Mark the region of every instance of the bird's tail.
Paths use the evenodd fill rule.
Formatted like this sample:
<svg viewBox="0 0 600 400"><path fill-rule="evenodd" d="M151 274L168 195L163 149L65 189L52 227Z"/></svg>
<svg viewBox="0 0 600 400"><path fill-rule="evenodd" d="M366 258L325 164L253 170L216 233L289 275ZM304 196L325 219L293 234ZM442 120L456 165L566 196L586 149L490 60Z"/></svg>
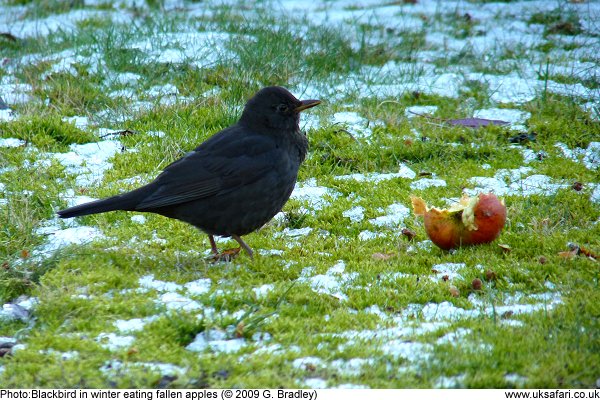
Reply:
<svg viewBox="0 0 600 400"><path fill-rule="evenodd" d="M98 200L68 208L57 212L58 216L62 218L68 218L119 210L133 210L139 201L138 199L133 196L127 196L131 193L126 193L128 194L114 196L109 198Z"/></svg>

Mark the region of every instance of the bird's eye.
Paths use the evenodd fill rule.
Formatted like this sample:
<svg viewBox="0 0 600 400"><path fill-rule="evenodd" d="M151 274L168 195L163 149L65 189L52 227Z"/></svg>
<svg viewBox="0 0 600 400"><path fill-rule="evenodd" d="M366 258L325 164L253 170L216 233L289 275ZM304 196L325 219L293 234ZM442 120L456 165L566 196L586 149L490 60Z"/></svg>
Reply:
<svg viewBox="0 0 600 400"><path fill-rule="evenodd" d="M280 113L284 113L288 112L289 108L288 105L284 104L279 104L276 108L276 110Z"/></svg>

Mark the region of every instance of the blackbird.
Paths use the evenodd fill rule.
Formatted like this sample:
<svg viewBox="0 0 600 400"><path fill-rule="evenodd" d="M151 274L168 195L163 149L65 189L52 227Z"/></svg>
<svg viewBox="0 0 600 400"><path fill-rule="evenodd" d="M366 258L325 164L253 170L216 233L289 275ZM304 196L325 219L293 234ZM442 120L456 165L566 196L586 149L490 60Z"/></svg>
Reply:
<svg viewBox="0 0 600 400"><path fill-rule="evenodd" d="M253 251L240 237L258 229L274 217L282 208L290 196L295 185L299 168L307 153L308 141L299 128L299 112L320 104L319 100L299 100L284 88L274 86L261 89L246 104L239 120L236 124L217 133L180 159L171 164L151 183L129 192L58 211L60 218L68 218L117 210L150 212L187 222L208 234L215 259L221 258L213 236L231 237L241 245L235 254L243 248L252 259Z"/></svg>

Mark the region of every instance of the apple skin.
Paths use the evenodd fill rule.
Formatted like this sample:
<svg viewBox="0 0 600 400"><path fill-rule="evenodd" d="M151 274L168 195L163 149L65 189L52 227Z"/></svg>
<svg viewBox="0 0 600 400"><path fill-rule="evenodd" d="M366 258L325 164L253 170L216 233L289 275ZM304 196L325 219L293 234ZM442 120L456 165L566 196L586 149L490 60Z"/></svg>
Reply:
<svg viewBox="0 0 600 400"><path fill-rule="evenodd" d="M427 234L434 244L445 250L453 249L465 245L474 245L492 242L498 237L506 221L506 208L503 202L490 192L489 194L480 194L474 198L462 197L460 204L449 209L428 208L422 199L416 197L412 198L414 213L423 216L425 229Z"/></svg>

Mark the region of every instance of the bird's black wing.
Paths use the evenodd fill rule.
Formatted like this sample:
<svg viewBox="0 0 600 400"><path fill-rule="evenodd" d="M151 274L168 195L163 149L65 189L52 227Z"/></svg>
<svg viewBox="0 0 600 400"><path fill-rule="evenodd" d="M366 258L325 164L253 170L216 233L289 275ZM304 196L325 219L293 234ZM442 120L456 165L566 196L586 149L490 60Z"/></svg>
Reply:
<svg viewBox="0 0 600 400"><path fill-rule="evenodd" d="M252 183L269 172L273 168L276 158L280 153L276 150L276 145L272 137L253 133L242 127L236 125L220 132L181 159L168 166L149 186L155 186L154 190L137 205L136 209L140 211L175 205L219 195L237 187Z"/></svg>

